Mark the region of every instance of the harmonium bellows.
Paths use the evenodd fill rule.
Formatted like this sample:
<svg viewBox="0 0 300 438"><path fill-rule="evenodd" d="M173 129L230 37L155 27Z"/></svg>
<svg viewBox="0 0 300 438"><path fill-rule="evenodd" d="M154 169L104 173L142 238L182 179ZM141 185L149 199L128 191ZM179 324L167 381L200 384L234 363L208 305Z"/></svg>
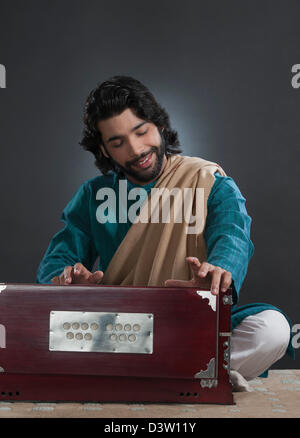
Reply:
<svg viewBox="0 0 300 438"><path fill-rule="evenodd" d="M25 401L166 402L233 404L232 387L229 379L232 289L213 296L208 287L199 288L136 287L89 285L60 286L33 284L0 284L0 400Z"/></svg>

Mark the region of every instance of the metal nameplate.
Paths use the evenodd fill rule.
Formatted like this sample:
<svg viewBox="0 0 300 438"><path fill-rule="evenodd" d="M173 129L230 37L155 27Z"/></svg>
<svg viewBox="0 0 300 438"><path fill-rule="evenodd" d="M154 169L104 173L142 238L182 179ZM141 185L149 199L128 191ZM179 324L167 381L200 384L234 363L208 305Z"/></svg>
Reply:
<svg viewBox="0 0 300 438"><path fill-rule="evenodd" d="M49 351L92 352L131 353L144 354L153 354L153 329L154 319L153 314L137 313L120 313L65 311L50 311Z"/></svg>

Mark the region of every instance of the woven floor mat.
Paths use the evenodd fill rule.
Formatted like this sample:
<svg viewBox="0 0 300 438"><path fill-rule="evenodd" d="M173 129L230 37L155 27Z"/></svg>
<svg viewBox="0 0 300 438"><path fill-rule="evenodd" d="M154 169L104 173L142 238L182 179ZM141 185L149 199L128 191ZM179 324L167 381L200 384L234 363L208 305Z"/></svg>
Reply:
<svg viewBox="0 0 300 438"><path fill-rule="evenodd" d="M268 378L256 378L249 383L254 390L253 392L234 393L235 405L228 406L220 405L170 404L132 403L37 403L10 402L0 401L0 418L274 418L300 418L300 370L270 370Z"/></svg>

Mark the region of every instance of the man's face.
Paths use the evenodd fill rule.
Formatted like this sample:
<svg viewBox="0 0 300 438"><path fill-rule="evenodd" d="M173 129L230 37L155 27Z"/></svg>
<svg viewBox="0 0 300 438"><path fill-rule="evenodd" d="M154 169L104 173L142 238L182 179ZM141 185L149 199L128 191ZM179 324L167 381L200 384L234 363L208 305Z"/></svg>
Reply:
<svg viewBox="0 0 300 438"><path fill-rule="evenodd" d="M101 150L105 157L110 158L125 174L131 182L141 185L146 184L156 179L162 172L167 160L165 154L165 146L164 141L157 128L153 123L143 120L136 116L132 110L128 108L119 115L98 122L98 128L102 135L103 145L100 145Z"/></svg>

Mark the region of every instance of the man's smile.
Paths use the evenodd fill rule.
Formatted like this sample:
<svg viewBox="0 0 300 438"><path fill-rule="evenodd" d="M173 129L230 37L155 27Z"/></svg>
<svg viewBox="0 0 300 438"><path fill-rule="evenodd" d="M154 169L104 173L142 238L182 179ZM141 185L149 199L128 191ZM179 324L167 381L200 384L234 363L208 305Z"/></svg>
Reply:
<svg viewBox="0 0 300 438"><path fill-rule="evenodd" d="M146 169L150 167L152 163L153 152L151 152L147 154L146 157L144 157L133 164L133 166L137 168Z"/></svg>

